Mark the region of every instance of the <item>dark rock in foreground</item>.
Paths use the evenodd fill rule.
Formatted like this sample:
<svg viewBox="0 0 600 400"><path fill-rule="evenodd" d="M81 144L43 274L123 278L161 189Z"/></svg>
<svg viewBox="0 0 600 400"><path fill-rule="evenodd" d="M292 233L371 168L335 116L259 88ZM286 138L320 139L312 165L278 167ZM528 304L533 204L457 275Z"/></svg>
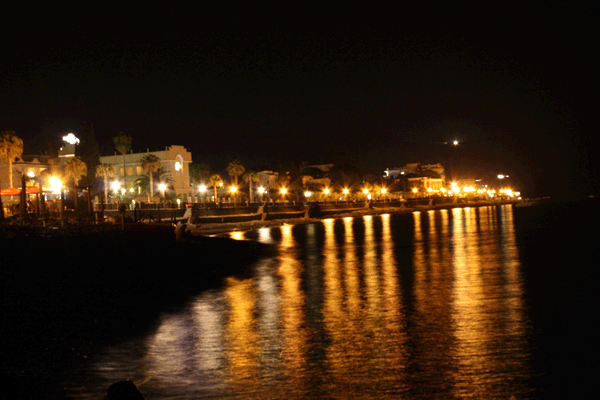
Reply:
<svg viewBox="0 0 600 400"><path fill-rule="evenodd" d="M104 398L104 400L145 400L144 396L141 393L137 388L135 384L130 380L116 382L111 385L107 391L107 394Z"/></svg>

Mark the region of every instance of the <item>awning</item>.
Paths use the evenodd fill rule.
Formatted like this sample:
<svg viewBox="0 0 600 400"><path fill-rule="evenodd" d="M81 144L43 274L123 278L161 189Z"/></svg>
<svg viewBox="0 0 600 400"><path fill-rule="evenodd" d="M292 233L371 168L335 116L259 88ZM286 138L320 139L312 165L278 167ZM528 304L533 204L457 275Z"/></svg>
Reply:
<svg viewBox="0 0 600 400"><path fill-rule="evenodd" d="M19 189L12 188L8 188L0 191L0 195L6 196L10 195L11 196L15 196L20 195L21 190Z"/></svg>
<svg viewBox="0 0 600 400"><path fill-rule="evenodd" d="M16 196L20 195L21 191L21 188L7 188L0 191L0 195L5 196ZM39 187L35 186L30 186L32 187L26 187L26 194L38 194L39 192ZM50 192L49 190L45 189L42 190L45 192Z"/></svg>

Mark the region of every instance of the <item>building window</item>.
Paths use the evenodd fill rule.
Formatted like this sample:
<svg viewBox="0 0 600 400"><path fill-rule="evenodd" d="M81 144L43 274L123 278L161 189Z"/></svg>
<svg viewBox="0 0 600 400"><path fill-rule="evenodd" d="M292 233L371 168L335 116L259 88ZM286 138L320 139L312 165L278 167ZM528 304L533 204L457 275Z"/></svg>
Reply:
<svg viewBox="0 0 600 400"><path fill-rule="evenodd" d="M143 174L143 170L141 166L136 166L136 175L141 175Z"/></svg>
<svg viewBox="0 0 600 400"><path fill-rule="evenodd" d="M133 167L128 167L126 168L127 176L133 176Z"/></svg>
<svg viewBox="0 0 600 400"><path fill-rule="evenodd" d="M125 168L121 167L119 169L119 174L122 178L124 175L124 169Z"/></svg>

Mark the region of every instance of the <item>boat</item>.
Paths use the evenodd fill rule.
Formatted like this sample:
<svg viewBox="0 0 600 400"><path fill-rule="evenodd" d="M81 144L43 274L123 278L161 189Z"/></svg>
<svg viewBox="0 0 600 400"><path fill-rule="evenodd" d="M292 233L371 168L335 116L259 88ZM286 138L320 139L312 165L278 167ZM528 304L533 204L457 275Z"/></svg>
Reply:
<svg viewBox="0 0 600 400"><path fill-rule="evenodd" d="M515 207L527 207L537 205L539 202L539 200L531 200L527 199L527 200L521 202L515 203Z"/></svg>

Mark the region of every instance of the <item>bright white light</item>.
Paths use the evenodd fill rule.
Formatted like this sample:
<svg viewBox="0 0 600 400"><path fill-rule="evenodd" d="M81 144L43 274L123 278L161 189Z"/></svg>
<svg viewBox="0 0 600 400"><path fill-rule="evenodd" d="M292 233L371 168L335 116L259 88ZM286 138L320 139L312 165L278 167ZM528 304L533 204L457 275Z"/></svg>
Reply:
<svg viewBox="0 0 600 400"><path fill-rule="evenodd" d="M506 177L504 176L506 175L501 174L497 175L497 178L499 179L503 179Z"/></svg>
<svg viewBox="0 0 600 400"><path fill-rule="evenodd" d="M120 188L120 183L118 181L114 181L111 185L111 187L115 192L116 193Z"/></svg>
<svg viewBox="0 0 600 400"><path fill-rule="evenodd" d="M176 162L175 165L175 167L176 171L180 171L181 169L181 164L180 162Z"/></svg>
<svg viewBox="0 0 600 400"><path fill-rule="evenodd" d="M162 183L158 185L159 189L160 190L164 192L165 191L167 187L166 188L166 184Z"/></svg>
<svg viewBox="0 0 600 400"><path fill-rule="evenodd" d="M27 174L27 175L29 178L33 178L34 177L34 173L33 171L29 171Z"/></svg>
<svg viewBox="0 0 600 400"><path fill-rule="evenodd" d="M79 144L80 142L80 141L73 133L69 133L68 135L62 137L63 141L72 145Z"/></svg>
<svg viewBox="0 0 600 400"><path fill-rule="evenodd" d="M307 198L311 196L313 194L309 191L306 191L304 194Z"/></svg>
<svg viewBox="0 0 600 400"><path fill-rule="evenodd" d="M50 186L51 184L51 189L53 193L58 194L61 192L62 184L61 180L59 178L55 177L51 177L49 180Z"/></svg>
<svg viewBox="0 0 600 400"><path fill-rule="evenodd" d="M207 189L205 185L200 185L199 187L199 191L202 192L206 192Z"/></svg>
<svg viewBox="0 0 600 400"><path fill-rule="evenodd" d="M258 190L259 193L263 194L265 193L265 189L263 187L259 187Z"/></svg>

